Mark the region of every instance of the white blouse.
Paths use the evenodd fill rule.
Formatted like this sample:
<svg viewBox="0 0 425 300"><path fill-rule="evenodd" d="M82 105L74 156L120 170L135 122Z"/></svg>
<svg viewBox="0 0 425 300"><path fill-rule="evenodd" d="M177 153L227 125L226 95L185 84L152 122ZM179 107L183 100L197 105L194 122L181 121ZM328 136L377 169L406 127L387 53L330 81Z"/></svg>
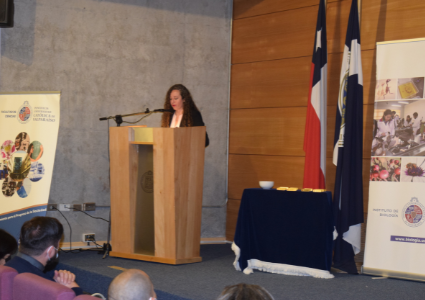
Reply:
<svg viewBox="0 0 425 300"><path fill-rule="evenodd" d="M175 113L174 112L171 123L170 128L176 128L180 127L180 125L182 118L183 114L178 117L177 118Z"/></svg>
<svg viewBox="0 0 425 300"><path fill-rule="evenodd" d="M390 121L386 122L381 119L377 123L377 130L376 137L382 137L381 133L385 133L385 135L389 134L394 136L395 132L394 124L393 120L388 120Z"/></svg>

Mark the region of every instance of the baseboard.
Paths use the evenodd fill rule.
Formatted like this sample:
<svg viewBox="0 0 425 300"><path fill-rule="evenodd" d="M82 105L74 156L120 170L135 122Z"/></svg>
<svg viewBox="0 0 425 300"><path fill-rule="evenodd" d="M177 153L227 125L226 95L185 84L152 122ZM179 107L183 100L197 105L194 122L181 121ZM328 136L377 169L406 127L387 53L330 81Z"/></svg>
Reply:
<svg viewBox="0 0 425 300"><path fill-rule="evenodd" d="M89 243L85 242L72 242L72 249L85 249L96 248L96 246L94 243L90 242ZM70 250L70 243L68 242L60 242L59 247L64 250ZM104 243L106 243L106 241L97 241L97 244L103 246Z"/></svg>
<svg viewBox="0 0 425 300"><path fill-rule="evenodd" d="M221 244L232 243L228 241L227 241L225 237L215 237L211 238L201 238L201 244ZM82 248L83 249L96 248L96 245L92 243L87 244L89 243L83 242L72 242L72 249L78 249ZM70 246L69 242L61 242L60 245L59 245L61 249L65 250L69 250ZM97 241L97 244L104 246L102 245L107 242L105 241ZM113 245L112 240L110 243Z"/></svg>
<svg viewBox="0 0 425 300"><path fill-rule="evenodd" d="M212 238L201 238L201 244L223 244L227 243L226 238L224 237L214 237Z"/></svg>

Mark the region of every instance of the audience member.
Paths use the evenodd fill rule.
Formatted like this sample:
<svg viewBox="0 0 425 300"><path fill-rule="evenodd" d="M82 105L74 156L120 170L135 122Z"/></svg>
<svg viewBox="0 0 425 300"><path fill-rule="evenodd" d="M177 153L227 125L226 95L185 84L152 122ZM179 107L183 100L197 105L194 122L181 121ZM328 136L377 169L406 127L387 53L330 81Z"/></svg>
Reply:
<svg viewBox="0 0 425 300"><path fill-rule="evenodd" d="M242 283L230 286L226 286L220 295L216 300L274 300L273 296L265 289L263 287L256 285Z"/></svg>
<svg viewBox="0 0 425 300"><path fill-rule="evenodd" d="M108 294L108 299L113 300L155 300L156 296L153 285L148 275L144 272L140 270L135 269L131 269L125 271L116 277L111 283L109 287Z"/></svg>
<svg viewBox="0 0 425 300"><path fill-rule="evenodd" d="M0 229L0 266L5 264L6 262L10 260L12 255L17 251L17 247L18 247L16 239L6 231L2 229Z"/></svg>
<svg viewBox="0 0 425 300"><path fill-rule="evenodd" d="M15 269L20 273L31 273L49 280L55 281L74 290L77 295L83 294L82 290L75 281L75 275L68 271L62 270L50 272L45 272L46 267L57 262L58 254L59 242L63 234L63 226L57 219L49 217L36 217L24 223L21 229L20 236L20 244L18 254L5 265Z"/></svg>

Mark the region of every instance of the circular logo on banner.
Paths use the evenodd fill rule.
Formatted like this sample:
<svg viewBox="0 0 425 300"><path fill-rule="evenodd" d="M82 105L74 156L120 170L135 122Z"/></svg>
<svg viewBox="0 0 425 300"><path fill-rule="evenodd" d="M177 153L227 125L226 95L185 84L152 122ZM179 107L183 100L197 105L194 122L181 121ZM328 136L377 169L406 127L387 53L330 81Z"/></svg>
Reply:
<svg viewBox="0 0 425 300"><path fill-rule="evenodd" d="M23 124L27 123L31 120L30 119L32 112L32 108L29 104L28 101L25 101L23 105L19 108L19 111L17 117L19 122Z"/></svg>
<svg viewBox="0 0 425 300"><path fill-rule="evenodd" d="M423 214L425 210L425 207L420 203L416 197L413 197L410 202L405 205L403 209L403 220L406 225L410 227L417 227L421 225L422 225L425 220Z"/></svg>
<svg viewBox="0 0 425 300"><path fill-rule="evenodd" d="M151 171L147 171L142 175L141 182L141 186L144 192L149 193L153 193L153 172Z"/></svg>

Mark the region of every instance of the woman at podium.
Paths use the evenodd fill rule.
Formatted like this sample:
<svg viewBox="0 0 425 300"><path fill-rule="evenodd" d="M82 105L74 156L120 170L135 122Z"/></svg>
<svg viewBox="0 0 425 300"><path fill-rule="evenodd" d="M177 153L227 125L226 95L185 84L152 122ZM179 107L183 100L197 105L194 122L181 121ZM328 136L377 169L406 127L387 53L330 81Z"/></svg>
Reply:
<svg viewBox="0 0 425 300"><path fill-rule="evenodd" d="M184 85L180 84L176 84L171 86L167 92L164 107L164 109L170 110L174 110L173 114L167 113L162 114L162 122L161 126L164 127L176 128L179 127L186 127L205 126L200 112L196 106L188 89ZM209 145L209 140L208 135L206 132L205 148Z"/></svg>

